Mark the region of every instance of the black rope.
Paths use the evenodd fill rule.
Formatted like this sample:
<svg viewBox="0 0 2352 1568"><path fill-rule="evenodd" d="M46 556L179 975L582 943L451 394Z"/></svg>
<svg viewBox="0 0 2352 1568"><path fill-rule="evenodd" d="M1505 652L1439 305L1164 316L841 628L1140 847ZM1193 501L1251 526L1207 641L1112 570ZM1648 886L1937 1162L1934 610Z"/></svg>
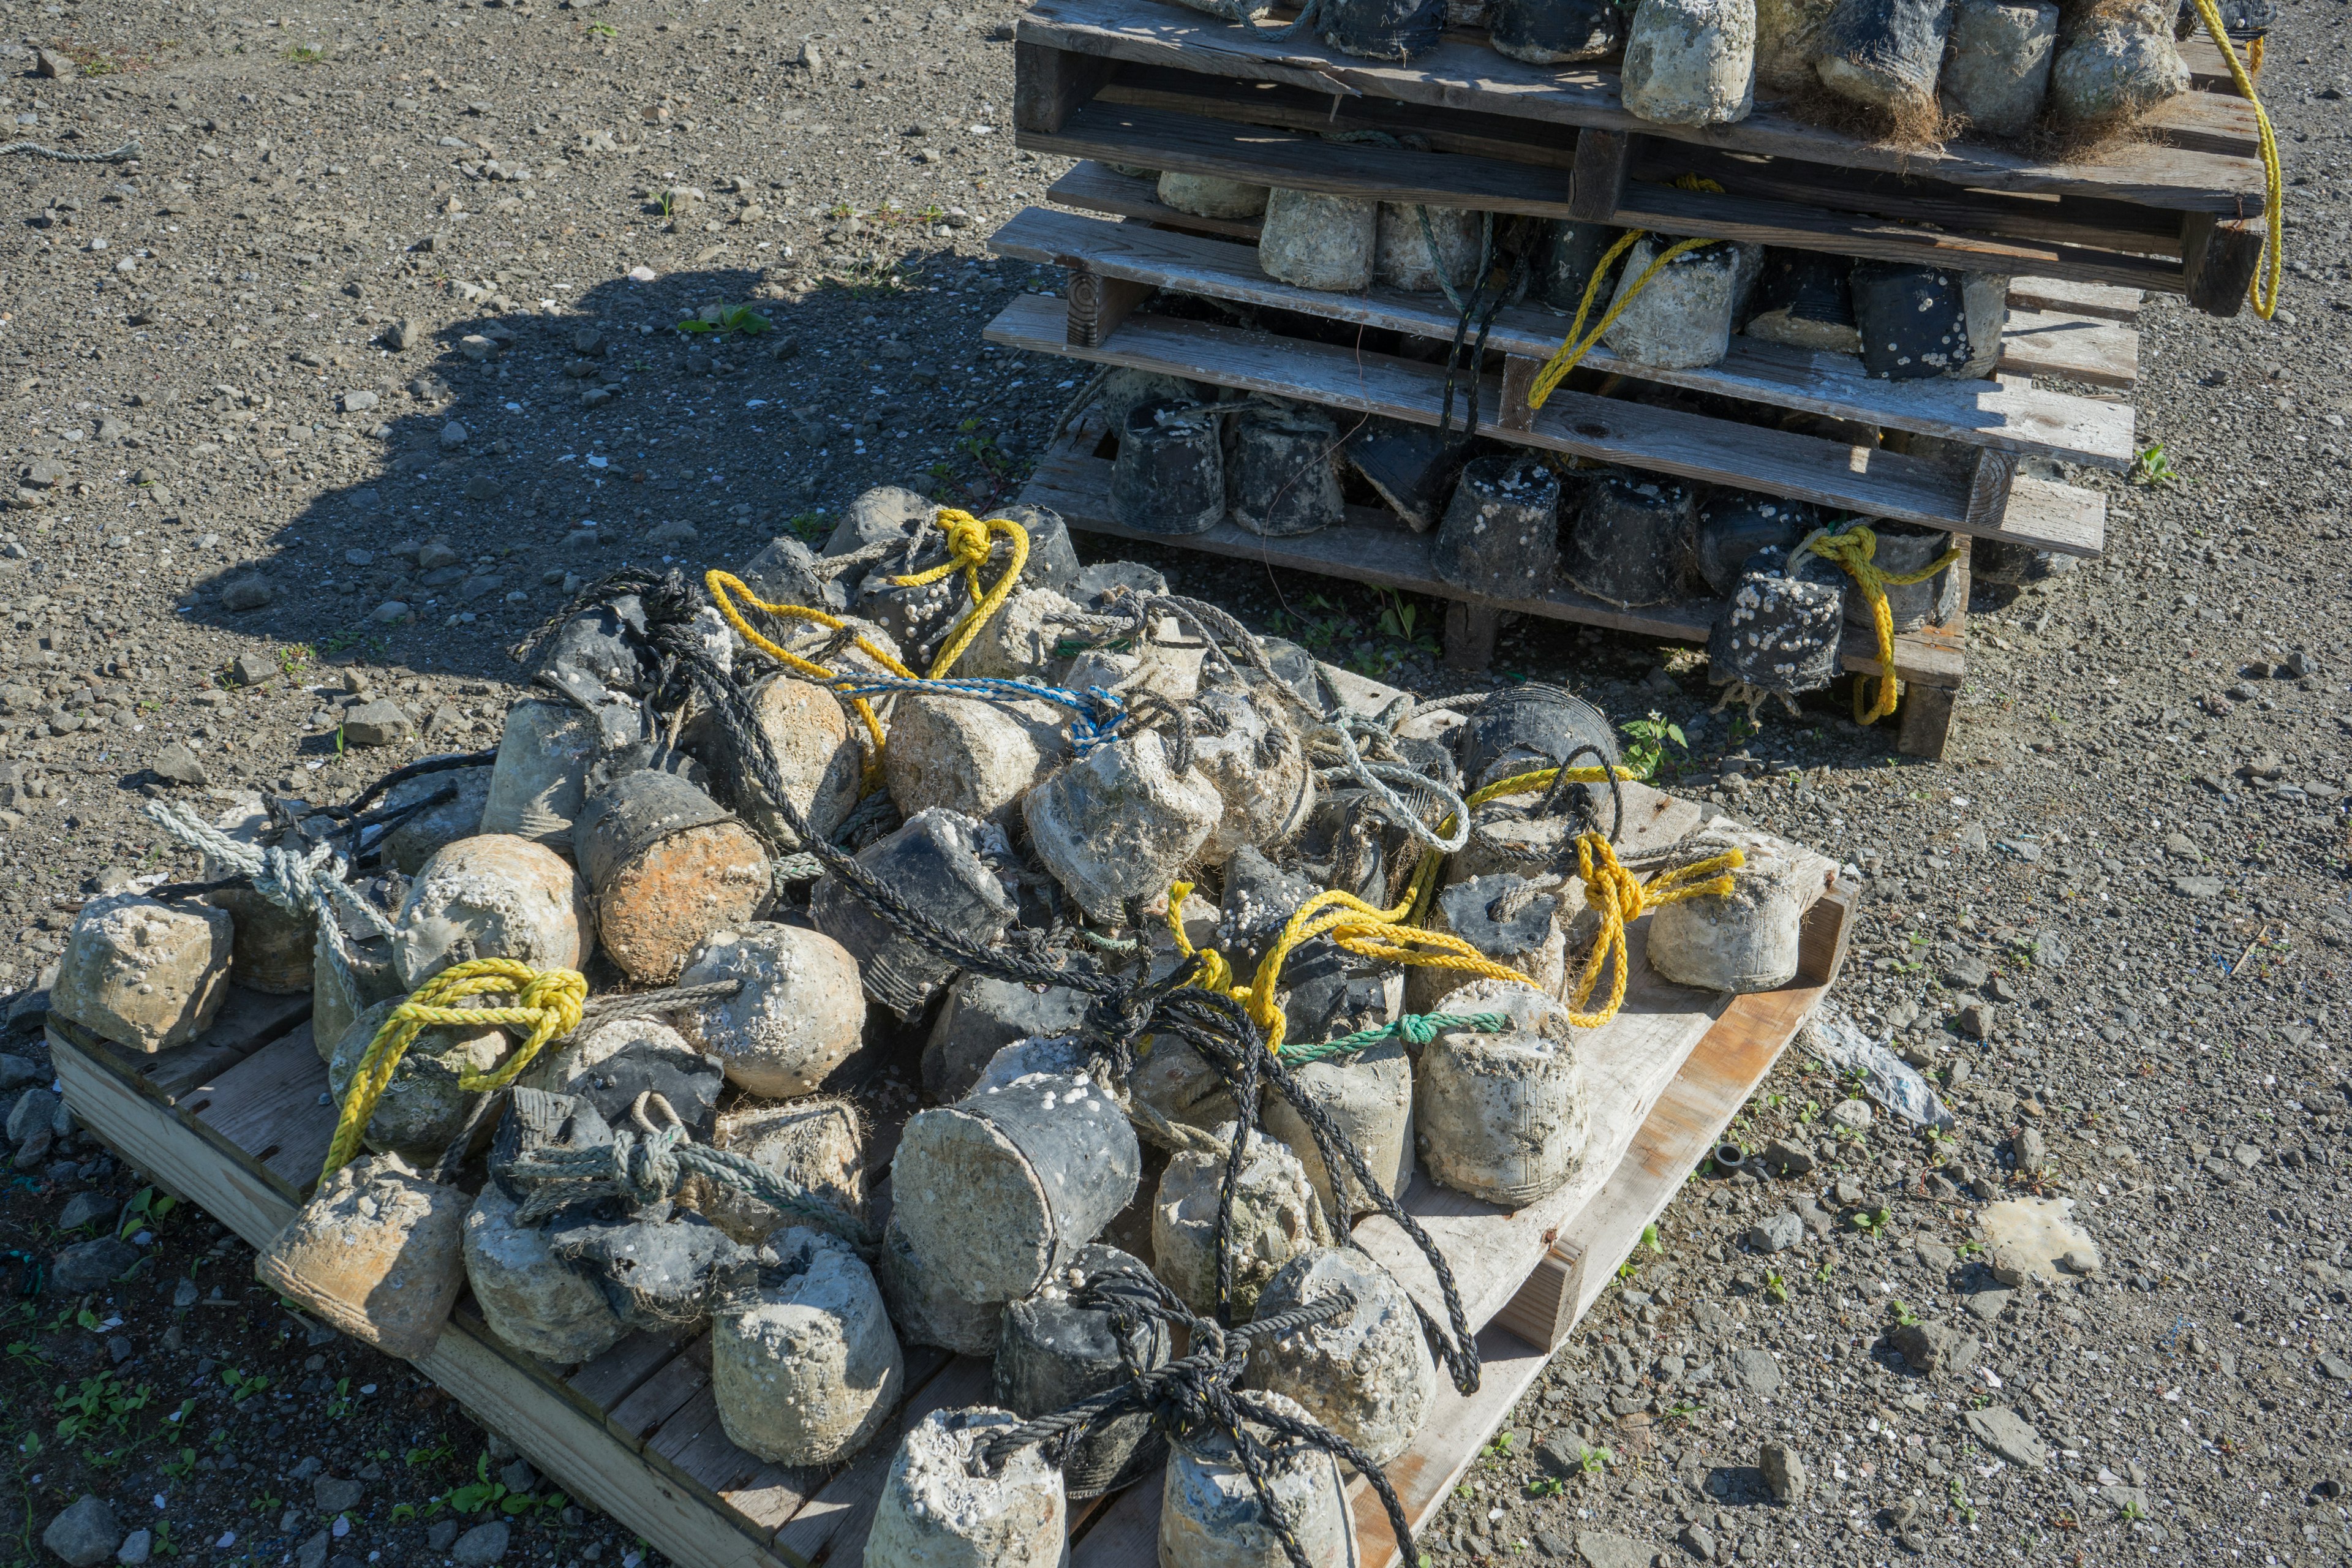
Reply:
<svg viewBox="0 0 2352 1568"><path fill-rule="evenodd" d="M387 790L408 779L456 769L490 764L496 761L497 750L493 748L478 752L426 758L396 769L379 779L351 802L336 811L359 814Z"/></svg>
<svg viewBox="0 0 2352 1568"><path fill-rule="evenodd" d="M1491 328L1501 309L1523 297L1529 281L1533 244L1519 246L1509 274L1498 288L1490 277L1494 267L1494 213L1482 215L1481 255L1472 289L1459 300L1457 319L1448 354L1439 426L1440 433L1451 433L1451 417L1458 376L1467 375L1465 439L1475 435L1478 421L1485 354ZM1432 264L1444 282L1444 267L1431 237ZM1475 342L1464 344L1475 315L1477 323Z"/></svg>
<svg viewBox="0 0 2352 1568"><path fill-rule="evenodd" d="M1358 1305L1350 1291L1338 1289L1236 1331L1192 1313L1165 1284L1140 1268L1121 1266L1096 1272L1072 1296L1075 1306L1104 1311L1111 1321L1128 1382L997 1434L973 1452L974 1470L997 1475L1015 1451L1042 1445L1057 1465L1092 1428L1140 1409L1176 1441L1221 1431L1232 1445L1235 1468L1248 1479L1293 1568L1320 1568L1308 1558L1271 1486L1269 1472L1276 1464L1302 1447L1326 1450L1364 1477L1379 1494L1404 1563L1419 1562L1402 1502L1379 1465L1345 1437L1310 1419L1281 1410L1264 1393L1237 1388L1253 1348L1339 1316ZM1153 1320L1188 1331L1192 1353L1148 1370L1135 1351ZM1248 1429L1254 1423L1290 1440L1280 1447L1267 1444Z"/></svg>
<svg viewBox="0 0 2352 1568"><path fill-rule="evenodd" d="M1244 1129L1257 1126L1261 1079L1297 1111L1328 1171L1349 1170L1379 1211L1403 1229L1423 1254L1438 1282L1448 1318L1442 1328L1417 1300L1415 1311L1436 1343L1457 1388L1466 1395L1479 1387L1479 1357L1452 1269L1432 1238L1381 1185L1360 1151L1272 1051L1239 1001L1187 984L1202 963L1197 954L1160 982L1129 984L1108 975L1046 965L994 945L982 946L928 918L846 851L812 831L791 799L769 741L748 696L718 665L688 626L699 607L698 591L678 572L661 577L633 569L607 580L608 590L635 593L644 607L649 640L663 667L655 699L668 707L698 697L727 733L734 753L749 762L748 776L728 774L718 781L740 812L758 804L754 785L796 838L896 933L931 949L959 968L1024 984L1069 987L1093 997L1081 1034L1122 1081L1133 1078L1135 1047L1146 1035L1171 1037L1193 1048L1221 1074L1240 1107ZM1217 1231L1219 1316L1230 1321L1232 1205L1238 1188L1244 1139L1237 1137L1228 1160Z"/></svg>

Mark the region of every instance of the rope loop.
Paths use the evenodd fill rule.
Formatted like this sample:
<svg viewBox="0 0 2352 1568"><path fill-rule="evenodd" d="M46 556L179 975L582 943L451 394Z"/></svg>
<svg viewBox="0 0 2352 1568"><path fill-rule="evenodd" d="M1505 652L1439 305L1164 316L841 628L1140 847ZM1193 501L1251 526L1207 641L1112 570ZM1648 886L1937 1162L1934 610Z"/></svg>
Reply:
<svg viewBox="0 0 2352 1568"><path fill-rule="evenodd" d="M922 587L962 570L972 604L932 663L929 675L935 679L945 678L987 622L996 614L1009 597L1028 559L1030 547L1026 530L1011 519L996 518L983 521L968 511L942 507L936 519L946 537L950 560L921 573L890 577L892 586ZM1012 541L1012 562L994 584L983 591L979 572L990 558L995 538L1001 535Z"/></svg>
<svg viewBox="0 0 2352 1568"><path fill-rule="evenodd" d="M469 1093L506 1089L551 1040L570 1033L580 1022L587 993L587 980L575 970L536 970L515 960L491 957L460 963L427 980L390 1014L369 1045L348 1089L320 1174L321 1182L357 1155L364 1131L404 1053L425 1026L497 1026L524 1031L523 1041L500 1066L486 1073L468 1069L458 1074L458 1088ZM512 1005L473 1008L457 1006L464 998L487 994L512 994L517 1000Z"/></svg>
<svg viewBox="0 0 2352 1568"><path fill-rule="evenodd" d="M1734 889L1731 871L1746 864L1743 853L1736 849L1661 872L1645 887L1633 871L1622 866L1607 839L1597 832L1586 832L1577 839L1579 871L1585 883L1588 905L1600 916L1601 929L1569 998L1569 1020L1574 1027L1599 1028L1612 1020L1622 1007L1628 983L1629 961L1628 927L1649 910L1696 897L1727 895ZM1600 1007L1586 1011L1606 966L1611 981L1606 997Z"/></svg>
<svg viewBox="0 0 2352 1568"><path fill-rule="evenodd" d="M2256 90L2247 59L2242 59L2228 34L2215 0L2193 0L2200 18L2227 64L2235 90L2252 107L2257 121L2259 150L2265 175L2265 254L2260 272L2249 282L2248 298L2260 320L2272 321L2277 309L2282 284L2284 237L2283 172L2274 129ZM2251 41L2248 53L2252 69L2260 69L2263 41L2259 36Z"/></svg>
<svg viewBox="0 0 2352 1568"><path fill-rule="evenodd" d="M1871 609L1880 670L1873 698L1869 678L1858 679L1854 693L1855 721L1865 727L1895 711L1903 688L1895 672L1893 613L1885 590L1889 585L1911 585L1927 581L1960 559L1961 550L1956 546L1921 570L1905 574L1888 574L1874 565L1876 533L1865 524L1856 522L1841 531L1825 528L1814 531L1790 553L1783 574L1793 579L1799 563L1808 553L1828 560L1844 571L1863 591Z"/></svg>

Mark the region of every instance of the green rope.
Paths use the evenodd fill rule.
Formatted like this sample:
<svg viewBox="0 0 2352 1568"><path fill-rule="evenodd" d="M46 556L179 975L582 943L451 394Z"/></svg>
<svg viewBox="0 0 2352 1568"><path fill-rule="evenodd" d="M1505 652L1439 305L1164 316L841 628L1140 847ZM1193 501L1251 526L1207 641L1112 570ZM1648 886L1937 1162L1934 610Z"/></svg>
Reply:
<svg viewBox="0 0 2352 1568"><path fill-rule="evenodd" d="M1301 1065L1359 1051L1399 1035L1410 1044L1425 1047L1441 1033L1448 1031L1501 1032L1513 1026L1507 1014L1494 1012L1460 1015L1439 1012L1423 1015L1404 1015L1394 1023L1369 1028L1318 1044L1287 1047L1280 1054L1286 1065Z"/></svg>

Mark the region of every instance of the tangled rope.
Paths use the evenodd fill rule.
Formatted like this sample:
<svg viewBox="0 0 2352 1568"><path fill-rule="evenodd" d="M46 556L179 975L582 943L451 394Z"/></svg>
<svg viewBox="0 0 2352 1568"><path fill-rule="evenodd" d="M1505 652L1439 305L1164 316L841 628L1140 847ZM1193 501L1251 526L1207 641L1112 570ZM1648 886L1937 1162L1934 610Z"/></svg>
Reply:
<svg viewBox="0 0 2352 1568"><path fill-rule="evenodd" d="M971 1464L975 1472L994 1475L1020 1449L1046 1445L1056 1467L1089 1431L1131 1412L1143 1411L1175 1441L1183 1442L1213 1433L1224 1436L1293 1568L1315 1568L1268 1478L1274 1468L1304 1447L1326 1450L1363 1476L1380 1496L1404 1564L1419 1562L1402 1501L1379 1465L1348 1440L1319 1424L1280 1410L1265 1393L1236 1387L1254 1348L1340 1316L1357 1306L1351 1292L1337 1289L1234 1331L1192 1312L1167 1286L1144 1270L1123 1267L1097 1271L1073 1293L1073 1305L1105 1312L1111 1321L1127 1382L1067 1407L1007 1428L976 1448ZM1144 1368L1134 1350L1154 1320L1189 1333L1192 1353L1156 1368ZM1263 1427L1288 1440L1276 1447L1260 1438L1251 1427Z"/></svg>
<svg viewBox="0 0 2352 1568"><path fill-rule="evenodd" d="M646 587L642 595L651 644L665 662L664 692L683 702L687 689L706 705L748 766L748 776L722 779L720 786L742 798L760 788L792 834L895 933L927 947L959 968L1023 984L1069 987L1093 999L1080 1037L1109 1072L1131 1081L1137 1046L1148 1036L1165 1035L1192 1047L1223 1079L1245 1126L1258 1126L1261 1089L1269 1086L1297 1111L1327 1170L1350 1172L1379 1210L1403 1230L1427 1260L1438 1283L1448 1320L1443 1326L1414 1303L1457 1388L1466 1395L1479 1386L1479 1358L1452 1269L1424 1228L1384 1190L1360 1152L1272 1051L1240 1002L1187 984L1200 970L1196 960L1156 982L1130 982L1075 968L1062 969L972 941L923 914L845 850L814 834L785 790L774 752L748 698L690 631L698 605L684 576L675 574ZM1218 1217L1217 1312L1229 1322L1233 1289L1232 1213L1247 1139L1235 1138L1227 1160Z"/></svg>
<svg viewBox="0 0 2352 1568"><path fill-rule="evenodd" d="M517 1223L530 1225L572 1204L616 1195L645 1208L674 1196L689 1173L743 1193L790 1217L805 1220L847 1241L870 1258L875 1238L866 1223L824 1197L738 1152L697 1143L666 1098L649 1090L639 1093L630 1110L638 1131L616 1125L610 1145L576 1149L548 1149L527 1153L511 1163L509 1175L536 1188L517 1212ZM656 1127L647 1114L649 1105L658 1107L667 1121Z"/></svg>
<svg viewBox="0 0 2352 1568"><path fill-rule="evenodd" d="M348 1089L320 1176L322 1181L357 1155L365 1128L404 1055L424 1027L437 1026L472 1027L493 1026L527 1030L524 1040L502 1064L486 1074L468 1069L458 1073L458 1088L469 1093L503 1089L526 1068L548 1042L579 1026L587 989L585 978L572 969L540 971L509 958L479 958L458 963L427 980L391 1013L369 1044ZM454 1005L466 997L493 994L515 994L514 1005L464 1009Z"/></svg>
<svg viewBox="0 0 2352 1568"><path fill-rule="evenodd" d="M1962 552L1956 546L1920 571L1890 574L1875 566L1876 532L1864 524L1855 523L1840 531L1826 528L1814 531L1790 554L1783 574L1793 579L1800 561L1809 552L1839 565L1863 591L1871 608L1880 671L1873 699L1868 677L1858 679L1854 692L1855 722L1865 727L1895 711L1903 687L1895 674L1892 610L1884 589L1890 585L1911 585L1927 581L1958 561Z"/></svg>
<svg viewBox="0 0 2352 1568"><path fill-rule="evenodd" d="M1061 706L1071 713L1070 735L1073 752L1080 757L1116 737L1127 714L1125 702L1117 695L1095 687L1083 693L1057 686L1005 678L917 679L894 677L860 681L836 680L834 689L841 695L862 699L904 694L935 695L971 700L1009 707L1024 702L1037 701Z"/></svg>
<svg viewBox="0 0 2352 1568"><path fill-rule="evenodd" d="M128 162L143 156L143 146L136 138L118 148L104 153L62 152L25 140L0 146L0 155L18 153L31 155L63 163L94 163Z"/></svg>
<svg viewBox="0 0 2352 1568"><path fill-rule="evenodd" d="M1432 1045L1440 1034L1449 1032L1499 1032L1513 1026L1509 1015L1492 1012L1460 1014L1439 1012L1421 1015L1403 1015L1392 1023L1367 1028L1324 1042L1293 1047L1286 1054L1288 1060L1299 1066L1360 1051L1398 1037L1417 1047Z"/></svg>
<svg viewBox="0 0 2352 1568"><path fill-rule="evenodd" d="M1601 926L1569 999L1569 1021L1577 1027L1597 1028L1610 1022L1622 1007L1629 979L1629 926L1648 910L1696 897L1729 895L1734 885L1730 872L1745 864L1744 855L1737 849L1659 872L1647 886L1619 862L1612 847L1599 834L1588 832L1577 839L1580 874L1585 882L1588 904L1599 914ZM1605 965L1610 972L1610 990L1601 1007L1585 1012Z"/></svg>
<svg viewBox="0 0 2352 1568"><path fill-rule="evenodd" d="M225 866L278 908L297 918L315 918L318 942L346 982L362 969L371 973L380 968L352 951L337 910L351 912L370 937L390 939L394 930L383 912L347 883L348 863L327 843L300 855L278 846L252 845L235 838L184 806L152 800L142 804L142 814L186 845Z"/></svg>
<svg viewBox="0 0 2352 1568"><path fill-rule="evenodd" d="M922 587L961 570L972 604L934 659L929 674L934 679L944 678L983 627L1008 599L1028 559L1030 547L1026 531L1018 523L1003 517L983 521L960 509L942 508L936 520L946 536L950 560L927 571L889 578L892 586ZM1001 534L1012 542L1012 560L1005 572L983 592L979 572L991 557L994 538Z"/></svg>

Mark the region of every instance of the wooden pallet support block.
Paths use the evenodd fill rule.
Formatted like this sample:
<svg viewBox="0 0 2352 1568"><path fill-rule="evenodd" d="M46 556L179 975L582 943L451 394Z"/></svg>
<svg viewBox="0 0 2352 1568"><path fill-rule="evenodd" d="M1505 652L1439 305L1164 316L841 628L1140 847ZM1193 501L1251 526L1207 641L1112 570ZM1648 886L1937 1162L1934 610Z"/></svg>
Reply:
<svg viewBox="0 0 2352 1568"><path fill-rule="evenodd" d="M1994 448L1985 448L1979 451L1965 507L1965 516L1971 531L1987 532L1997 531L2008 510L2021 460L2019 453Z"/></svg>
<svg viewBox="0 0 2352 1568"><path fill-rule="evenodd" d="M1524 433L1532 429L1534 419L1531 399L1535 381L1546 362L1530 355L1508 354L1505 359L1501 385L1501 402L1496 422L1505 430Z"/></svg>
<svg viewBox="0 0 2352 1568"><path fill-rule="evenodd" d="M1906 685L1899 708L1897 750L1904 754L1933 759L1943 757L1948 745L1955 714L1958 694L1955 690L1921 684Z"/></svg>
<svg viewBox="0 0 2352 1568"><path fill-rule="evenodd" d="M1124 279L1110 278L1082 269L1072 269L1067 283L1067 343L1076 348L1100 349L1106 338L1154 291L1151 285Z"/></svg>
<svg viewBox="0 0 2352 1568"><path fill-rule="evenodd" d="M1498 638L1502 611L1491 606L1454 599L1446 603L1444 644L1444 662L1448 668L1465 673L1482 673L1491 665Z"/></svg>
<svg viewBox="0 0 2352 1568"><path fill-rule="evenodd" d="M2185 290L2192 306L2218 317L2234 317L2246 303L2247 292L2261 266L2267 235L2265 223L2259 219L2225 219L2210 213L2192 213L2183 216L2181 233Z"/></svg>
<svg viewBox="0 0 2352 1568"><path fill-rule="evenodd" d="M1113 72L1114 63L1108 58L1074 53L1015 40L1014 124L1017 132L1052 135L1061 131L1072 113L1096 95Z"/></svg>
<svg viewBox="0 0 2352 1568"><path fill-rule="evenodd" d="M1642 138L1633 133L1586 127L1577 132L1569 205L1571 216L1579 222L1611 223L1622 201L1633 162L1642 145Z"/></svg>

